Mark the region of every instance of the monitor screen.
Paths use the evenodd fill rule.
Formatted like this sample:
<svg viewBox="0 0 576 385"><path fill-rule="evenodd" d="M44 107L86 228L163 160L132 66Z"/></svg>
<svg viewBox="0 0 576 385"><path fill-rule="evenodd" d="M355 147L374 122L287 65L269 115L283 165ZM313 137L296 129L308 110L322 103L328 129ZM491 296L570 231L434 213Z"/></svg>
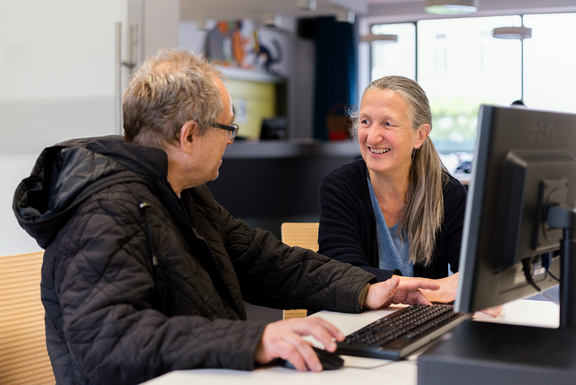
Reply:
<svg viewBox="0 0 576 385"><path fill-rule="evenodd" d="M469 313L535 294L540 290L559 284L560 260L559 253L563 230L550 228L546 218L550 206L576 207L576 115L519 108L482 105L479 112L478 131L465 217L460 264L461 273L455 306L455 310Z"/></svg>
<svg viewBox="0 0 576 385"><path fill-rule="evenodd" d="M287 119L284 117L277 117L273 118L262 118L260 138L262 140L278 140L287 139Z"/></svg>

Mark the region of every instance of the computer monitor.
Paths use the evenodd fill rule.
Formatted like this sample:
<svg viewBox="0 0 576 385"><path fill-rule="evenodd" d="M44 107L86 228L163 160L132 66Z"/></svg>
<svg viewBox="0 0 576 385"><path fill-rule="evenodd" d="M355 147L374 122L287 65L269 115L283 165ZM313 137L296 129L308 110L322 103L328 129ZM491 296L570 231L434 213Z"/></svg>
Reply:
<svg viewBox="0 0 576 385"><path fill-rule="evenodd" d="M273 118L263 118L261 125L260 140L282 140L287 138L287 119L284 117L277 117Z"/></svg>
<svg viewBox="0 0 576 385"><path fill-rule="evenodd" d="M573 384L576 377L576 225L576 115L519 108L482 105L480 109L476 145L465 215L460 262L460 275L455 307L456 311L470 313L530 295L556 284L560 281L560 328L552 328L502 324L490 322L464 321L445 335L433 346L418 357L418 385L475 384L507 385L512 384Z"/></svg>
<svg viewBox="0 0 576 385"><path fill-rule="evenodd" d="M561 262L567 267L569 261L560 261L561 240L567 237L574 239L574 232L551 228L551 218L547 217L553 206L563 207L565 216L574 216L576 201L576 114L480 105L477 139L465 216L460 263L461 272L455 306L457 311L470 313L534 294L539 290L559 284L561 269L564 280L561 287L561 299L566 297L568 289L573 291L576 284L566 268L560 269ZM563 303L561 311L566 315L575 314L576 304ZM569 298L576 299L573 292Z"/></svg>

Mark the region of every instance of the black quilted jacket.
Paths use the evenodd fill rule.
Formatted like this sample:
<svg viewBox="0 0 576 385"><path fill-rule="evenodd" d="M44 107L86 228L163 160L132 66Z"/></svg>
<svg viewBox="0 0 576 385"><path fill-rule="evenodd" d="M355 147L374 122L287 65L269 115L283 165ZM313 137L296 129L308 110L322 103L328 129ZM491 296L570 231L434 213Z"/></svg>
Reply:
<svg viewBox="0 0 576 385"><path fill-rule="evenodd" d="M167 182L167 156L162 150L125 143L117 137L71 141L43 150L31 175L19 185L14 198L14 211L21 225L45 250L41 289L45 311L47 347L58 384L139 383L172 370L210 367L249 370L254 368L253 356L265 324L246 320L243 300L268 307L322 309L346 312L359 312L358 296L363 287L376 277L361 270L300 248L288 248L267 231L248 228L245 223L230 216L213 198L206 185L184 190L179 200Z"/></svg>

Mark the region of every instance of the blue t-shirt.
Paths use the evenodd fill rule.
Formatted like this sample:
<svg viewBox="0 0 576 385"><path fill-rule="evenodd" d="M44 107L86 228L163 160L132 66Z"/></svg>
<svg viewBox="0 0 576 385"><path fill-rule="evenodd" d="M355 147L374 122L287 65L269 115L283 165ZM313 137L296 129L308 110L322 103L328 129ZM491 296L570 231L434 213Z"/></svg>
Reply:
<svg viewBox="0 0 576 385"><path fill-rule="evenodd" d="M377 236L379 259L379 268L389 270L399 269L403 276L414 277L414 265L409 259L409 244L407 235L403 233L404 243L400 238L398 231L399 222L392 227L388 227L369 178L368 179L368 185L371 199L376 221L377 231Z"/></svg>

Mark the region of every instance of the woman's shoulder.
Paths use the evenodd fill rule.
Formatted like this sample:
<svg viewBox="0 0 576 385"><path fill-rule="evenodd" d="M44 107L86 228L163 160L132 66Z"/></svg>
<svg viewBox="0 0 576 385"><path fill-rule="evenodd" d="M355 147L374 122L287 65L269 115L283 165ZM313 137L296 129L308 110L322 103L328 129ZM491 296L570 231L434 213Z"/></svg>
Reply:
<svg viewBox="0 0 576 385"><path fill-rule="evenodd" d="M443 171L443 191L445 206L448 203L458 202L458 205L465 204L467 193L466 187L456 178L446 171Z"/></svg>
<svg viewBox="0 0 576 385"><path fill-rule="evenodd" d="M348 163L347 163L329 172L324 178L324 180L355 180L364 179L366 176L366 167L365 163L363 159L358 159Z"/></svg>

